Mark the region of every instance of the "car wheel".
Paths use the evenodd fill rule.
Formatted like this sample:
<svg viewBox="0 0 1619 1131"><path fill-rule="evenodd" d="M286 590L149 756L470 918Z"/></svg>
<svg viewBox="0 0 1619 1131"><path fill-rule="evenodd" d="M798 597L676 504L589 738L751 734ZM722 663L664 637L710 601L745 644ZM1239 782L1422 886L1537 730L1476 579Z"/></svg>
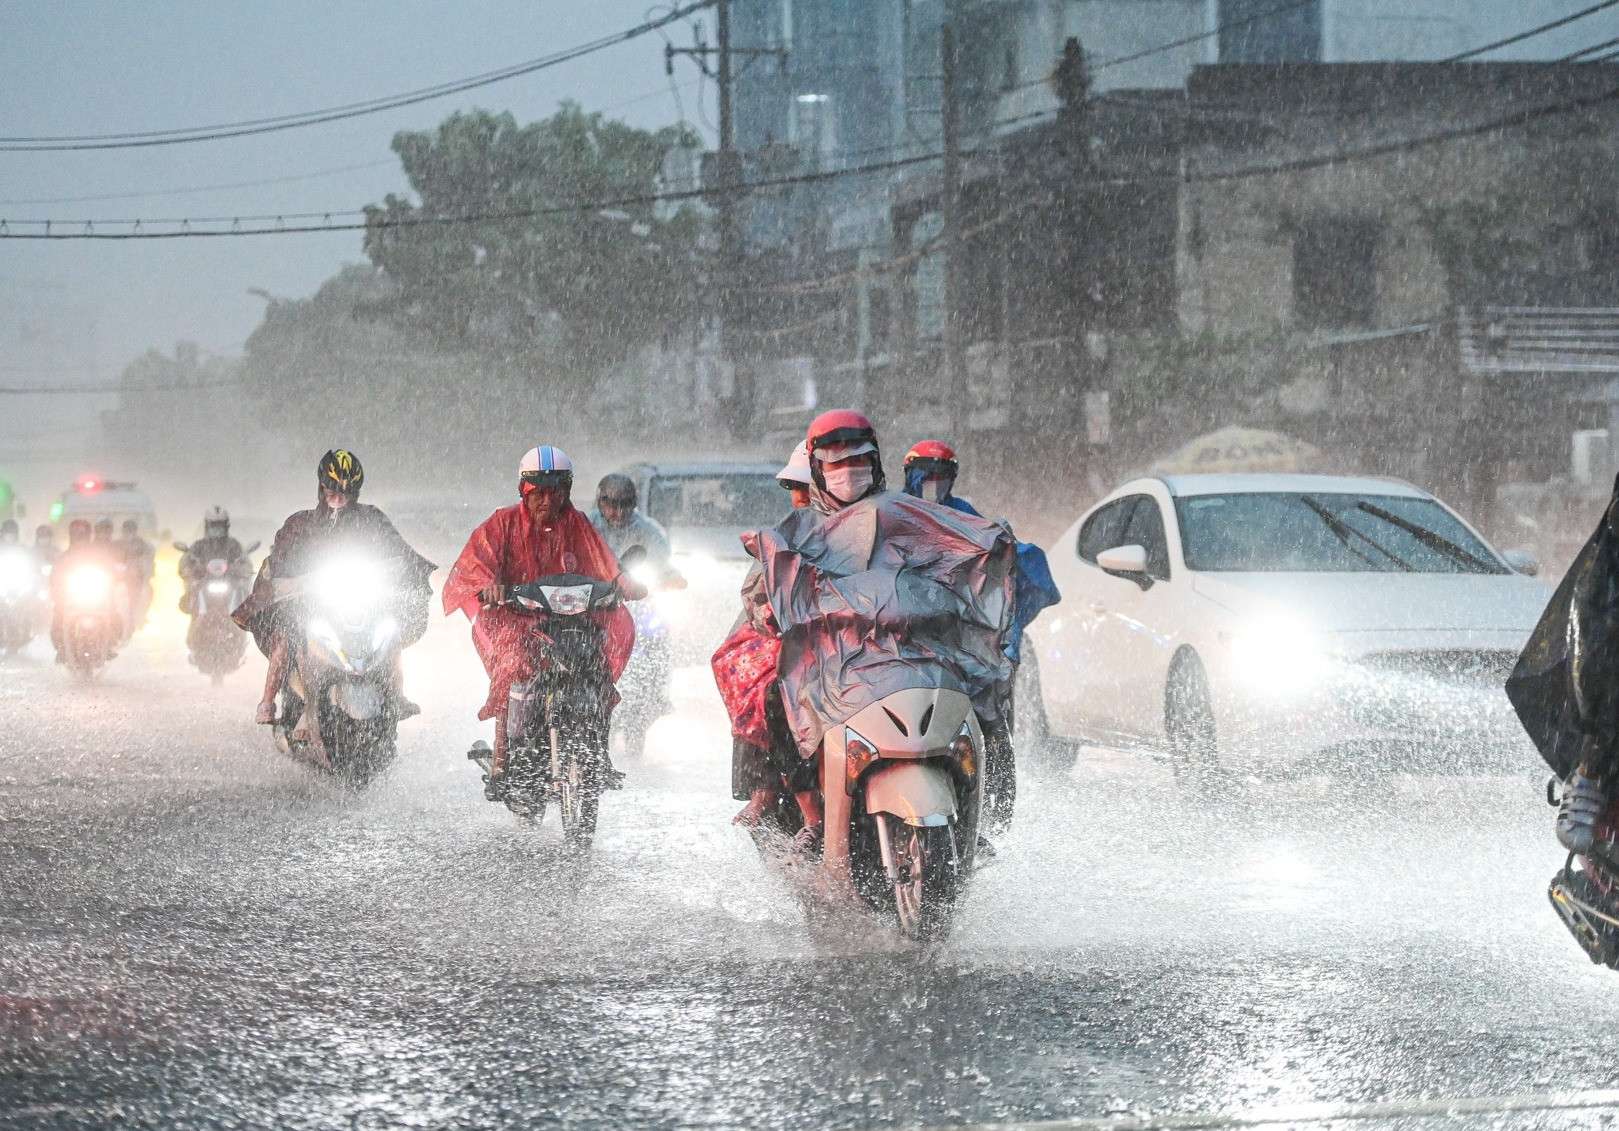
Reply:
<svg viewBox="0 0 1619 1131"><path fill-rule="evenodd" d="M1015 744L1025 765L1040 773L1062 774L1071 769L1077 760L1078 744L1051 734L1044 704L1040 672L1034 648L1026 640L1014 683L1014 734Z"/></svg>
<svg viewBox="0 0 1619 1131"><path fill-rule="evenodd" d="M1205 801L1220 800L1230 795L1234 780L1220 765L1218 739L1206 672L1196 653L1188 649L1175 658L1166 686L1165 703L1165 726L1172 766L1182 795L1192 800Z"/></svg>

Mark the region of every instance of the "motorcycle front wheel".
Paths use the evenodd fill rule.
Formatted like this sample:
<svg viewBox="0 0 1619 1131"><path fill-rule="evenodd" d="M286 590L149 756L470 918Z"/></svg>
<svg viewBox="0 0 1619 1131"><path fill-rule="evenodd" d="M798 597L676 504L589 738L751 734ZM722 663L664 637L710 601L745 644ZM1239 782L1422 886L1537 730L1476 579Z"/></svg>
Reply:
<svg viewBox="0 0 1619 1131"><path fill-rule="evenodd" d="M599 804L599 787L596 774L586 770L579 757L568 758L560 785L560 806L566 844L574 848L587 850L591 845L596 828Z"/></svg>
<svg viewBox="0 0 1619 1131"><path fill-rule="evenodd" d="M960 890L959 861L953 838L956 831L949 825L927 827L902 824L896 820L891 825L894 830L892 845L900 880L893 888L895 909L901 934L908 939L923 941L940 938L948 929L955 902Z"/></svg>
<svg viewBox="0 0 1619 1131"><path fill-rule="evenodd" d="M390 765L395 755L395 733L393 720L386 716L357 721L339 709L328 707L323 711L323 736L333 773L352 788L364 788Z"/></svg>

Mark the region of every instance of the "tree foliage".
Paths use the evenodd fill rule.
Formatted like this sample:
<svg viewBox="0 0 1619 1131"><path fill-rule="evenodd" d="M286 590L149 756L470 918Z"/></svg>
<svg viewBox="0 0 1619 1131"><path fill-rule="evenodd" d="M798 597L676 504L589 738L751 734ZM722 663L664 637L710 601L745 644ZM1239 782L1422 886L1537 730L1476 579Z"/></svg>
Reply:
<svg viewBox="0 0 1619 1131"><path fill-rule="evenodd" d="M644 343L660 337L692 309L699 285L699 217L692 208L668 214L651 201L665 153L688 138L675 128L646 132L564 103L553 117L520 127L510 113L456 113L431 132L401 132L393 140L419 204L393 195L367 210L366 253L396 286L395 314L444 343L520 353L554 342L560 349L564 372L550 374L577 389Z"/></svg>

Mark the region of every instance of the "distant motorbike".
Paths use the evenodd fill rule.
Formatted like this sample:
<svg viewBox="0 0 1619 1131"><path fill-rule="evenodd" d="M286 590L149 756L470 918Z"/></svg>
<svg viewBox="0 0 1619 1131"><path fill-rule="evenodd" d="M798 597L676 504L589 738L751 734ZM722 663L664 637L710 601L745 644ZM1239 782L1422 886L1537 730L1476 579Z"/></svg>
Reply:
<svg viewBox="0 0 1619 1131"><path fill-rule="evenodd" d="M203 577L189 583L181 606L191 618L186 637L190 662L211 679L214 686L221 686L226 675L240 668L245 658L248 635L231 620L231 613L246 595L251 585L251 563L246 559L260 544L256 541L245 548L238 563L215 557L205 563ZM186 543L176 542L173 546L184 555L189 549Z"/></svg>
<svg viewBox="0 0 1619 1131"><path fill-rule="evenodd" d="M0 649L9 654L17 652L27 644L34 633L41 604L41 574L39 565L30 553L16 546L0 552Z"/></svg>
<svg viewBox="0 0 1619 1131"><path fill-rule="evenodd" d="M514 694L526 707L526 717L514 732L509 716L504 800L507 807L527 822L539 823L550 800L558 805L566 843L576 848L589 848L596 830L601 792L618 787L608 754L608 737L615 689L608 670L605 633L589 614L614 608L622 601L618 582L603 582L580 574L559 574L509 588L507 605L543 620L539 672L527 688L514 688ZM490 774L492 751L481 741L468 752L468 758ZM632 546L621 563L627 571L645 555Z"/></svg>
<svg viewBox="0 0 1619 1131"><path fill-rule="evenodd" d="M397 718L394 691L394 669L401 650L401 625L391 611L393 588L385 563L361 559L334 562L303 576L275 581L276 601L299 599L303 629L295 638L295 661L281 696L273 731L277 744L287 755L330 773L353 786L363 786L388 767L395 757Z"/></svg>
<svg viewBox="0 0 1619 1131"><path fill-rule="evenodd" d="M124 602L118 579L112 569L98 562L81 561L69 567L71 571L62 579L59 615L63 632L62 650L65 664L82 679L89 680L115 656L124 638Z"/></svg>

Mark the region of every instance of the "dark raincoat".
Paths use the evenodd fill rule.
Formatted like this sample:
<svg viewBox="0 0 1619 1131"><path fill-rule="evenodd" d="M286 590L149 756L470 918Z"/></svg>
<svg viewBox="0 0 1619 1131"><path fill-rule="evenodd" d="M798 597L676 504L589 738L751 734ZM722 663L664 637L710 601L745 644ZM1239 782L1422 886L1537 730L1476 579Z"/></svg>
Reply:
<svg viewBox="0 0 1619 1131"><path fill-rule="evenodd" d="M524 584L555 574L576 573L606 582L615 580L620 572L617 559L587 517L571 505L549 526L541 526L521 503L499 509L473 532L446 580L442 596L446 616L460 609L473 621L473 640L490 678L490 691L478 718L487 719L505 714L511 684L532 679L538 667L543 620L500 606L480 610L478 592L496 585ZM634 643L634 620L622 602L609 611L589 614L606 632L606 658L610 677L616 682L625 667Z"/></svg>
<svg viewBox="0 0 1619 1131"><path fill-rule="evenodd" d="M1619 608L1619 481L1615 484L1616 493L1600 523L1558 586L1507 682L1506 690L1523 726L1553 771L1562 779L1584 760L1594 760L1597 774L1608 777L1619 764Z"/></svg>
<svg viewBox="0 0 1619 1131"><path fill-rule="evenodd" d="M290 515L278 532L248 596L232 613L234 621L253 634L260 651L268 656L275 636L295 632L299 616L298 600L275 600L274 581L303 575L335 559L353 555L377 561L393 574L395 597L393 613L400 624L402 647L415 643L425 632L431 589L428 579L435 565L413 550L379 508L354 502L334 512L324 505Z"/></svg>
<svg viewBox="0 0 1619 1131"><path fill-rule="evenodd" d="M803 757L812 755L826 729L895 691L914 686L939 686L967 693L984 719L998 719L995 687L1011 676L1011 663L1003 651L1013 616L1014 543L1004 525L941 508L898 492L882 491L829 515L798 509L773 527L743 535L744 547L760 564L744 591L744 605L760 634L779 637L781 646L777 664L787 719Z"/></svg>

